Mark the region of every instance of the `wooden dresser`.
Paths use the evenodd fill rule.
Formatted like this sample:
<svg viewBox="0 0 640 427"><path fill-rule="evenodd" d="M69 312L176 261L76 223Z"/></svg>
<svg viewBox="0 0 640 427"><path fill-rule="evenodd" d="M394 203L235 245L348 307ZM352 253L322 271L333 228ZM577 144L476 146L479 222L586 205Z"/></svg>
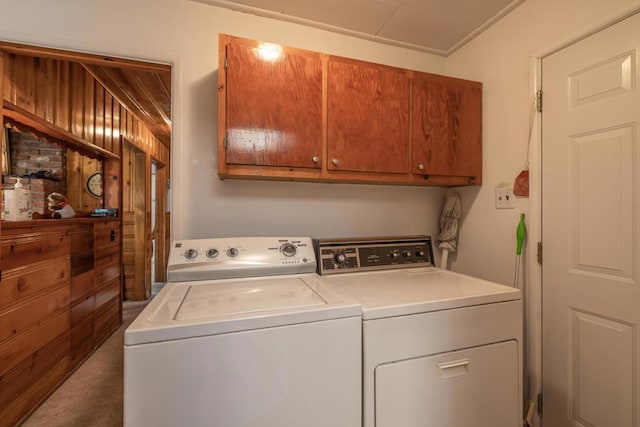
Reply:
<svg viewBox="0 0 640 427"><path fill-rule="evenodd" d="M121 324L122 315L121 248L121 224L119 219L74 218L66 220L37 220L25 222L3 222L0 243L1 252L0 311L0 426L10 426L19 421L43 400L96 348Z"/></svg>

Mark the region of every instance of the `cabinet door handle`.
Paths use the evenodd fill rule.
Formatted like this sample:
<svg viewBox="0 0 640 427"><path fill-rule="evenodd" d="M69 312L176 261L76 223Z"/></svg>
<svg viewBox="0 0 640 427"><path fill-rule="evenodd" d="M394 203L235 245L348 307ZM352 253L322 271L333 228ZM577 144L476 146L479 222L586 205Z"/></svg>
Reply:
<svg viewBox="0 0 640 427"><path fill-rule="evenodd" d="M418 167L418 169L422 171L423 169L424 171L424 166L423 164L419 164Z"/></svg>
<svg viewBox="0 0 640 427"><path fill-rule="evenodd" d="M319 162L320 158L317 156L313 156L312 158L312 162L316 164Z"/></svg>
<svg viewBox="0 0 640 427"><path fill-rule="evenodd" d="M339 164L339 160L337 158L333 158L332 163L336 166L340 165Z"/></svg>

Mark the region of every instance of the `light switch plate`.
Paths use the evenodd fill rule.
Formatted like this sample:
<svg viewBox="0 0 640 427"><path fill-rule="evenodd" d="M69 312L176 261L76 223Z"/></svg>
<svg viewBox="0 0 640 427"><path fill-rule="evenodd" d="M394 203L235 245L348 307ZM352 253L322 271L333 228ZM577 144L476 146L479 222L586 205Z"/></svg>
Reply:
<svg viewBox="0 0 640 427"><path fill-rule="evenodd" d="M495 190L495 205L496 209L515 209L515 198L512 187L504 186L498 186Z"/></svg>

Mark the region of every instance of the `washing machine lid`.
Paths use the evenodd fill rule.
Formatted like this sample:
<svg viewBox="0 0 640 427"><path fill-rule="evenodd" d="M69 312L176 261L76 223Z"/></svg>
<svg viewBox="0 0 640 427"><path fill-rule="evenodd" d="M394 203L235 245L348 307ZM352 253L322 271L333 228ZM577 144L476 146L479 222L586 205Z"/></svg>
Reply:
<svg viewBox="0 0 640 427"><path fill-rule="evenodd" d="M362 316L364 320L406 315L522 299L518 289L437 268L429 268L412 268L400 270L346 274L330 276L325 278L326 283L339 289L349 295L362 304Z"/></svg>
<svg viewBox="0 0 640 427"><path fill-rule="evenodd" d="M125 332L125 345L131 345L188 338L326 320L361 315L361 310L358 304L325 287L315 274L296 276L280 276L260 278L172 283L168 283Z"/></svg>
<svg viewBox="0 0 640 427"><path fill-rule="evenodd" d="M246 282L236 283L232 282L212 283L200 285L190 285L188 290L174 316L174 320L196 320L209 318L213 316L222 316L244 314L289 308L298 308L319 306L327 303L307 285L302 278L288 278L286 279L268 279L257 282Z"/></svg>

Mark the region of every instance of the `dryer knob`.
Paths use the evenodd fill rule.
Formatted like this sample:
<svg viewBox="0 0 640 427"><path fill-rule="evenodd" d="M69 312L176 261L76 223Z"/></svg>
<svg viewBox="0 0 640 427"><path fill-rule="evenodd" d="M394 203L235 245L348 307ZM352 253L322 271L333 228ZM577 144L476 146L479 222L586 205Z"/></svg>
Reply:
<svg viewBox="0 0 640 427"><path fill-rule="evenodd" d="M346 254L343 252L338 252L334 254L333 258L335 263L341 266L346 264L347 258Z"/></svg>
<svg viewBox="0 0 640 427"><path fill-rule="evenodd" d="M185 251L184 255L185 259L191 260L196 258L198 254L197 250L193 249L189 249Z"/></svg>
<svg viewBox="0 0 640 427"><path fill-rule="evenodd" d="M211 258L212 259L217 257L219 253L219 252L217 249L213 248L211 249L209 249L206 253L207 258Z"/></svg>
<svg viewBox="0 0 640 427"><path fill-rule="evenodd" d="M233 248L229 248L226 252L229 257L235 257L239 254L239 250L237 248L231 247Z"/></svg>

